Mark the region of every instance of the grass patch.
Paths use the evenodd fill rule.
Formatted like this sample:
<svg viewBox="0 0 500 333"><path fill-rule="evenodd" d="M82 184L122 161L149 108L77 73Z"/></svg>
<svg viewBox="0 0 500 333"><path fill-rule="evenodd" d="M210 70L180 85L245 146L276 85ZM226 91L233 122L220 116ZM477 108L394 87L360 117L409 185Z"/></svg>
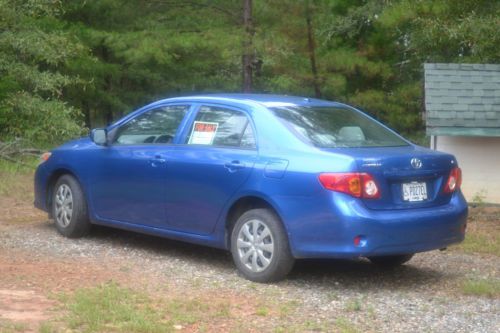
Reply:
<svg viewBox="0 0 500 333"><path fill-rule="evenodd" d="M491 234L485 231L483 232L469 232L466 237L463 243L459 245L459 248L465 252L472 253L492 254L500 257L500 237L497 232L496 236L495 233Z"/></svg>
<svg viewBox="0 0 500 333"><path fill-rule="evenodd" d="M59 332L52 324L48 322L43 322L45 323L42 323L39 329L39 333L57 333Z"/></svg>
<svg viewBox="0 0 500 333"><path fill-rule="evenodd" d="M259 306L256 310L255 314L259 316L268 316L269 314L269 309L267 307L263 306Z"/></svg>
<svg viewBox="0 0 500 333"><path fill-rule="evenodd" d="M64 315L44 324L38 333L71 332L93 333L98 332L115 332L145 333L190 331L203 332L226 331L237 332L251 330L265 324L269 331L290 333L310 331L321 332L338 332L351 333L359 331L357 327L346 319L341 318L336 321L316 320L300 320L295 315L299 303L290 301L278 313L274 313L271 307L261 304L256 307L252 316L254 321L249 325L248 318L239 317L232 313L230 303L224 300L183 298L165 299L153 298L145 294L123 287L113 282L108 282L97 287L81 289L71 294L62 294L57 298L61 303L60 309ZM271 318L276 314L279 321L269 327L267 318Z"/></svg>
<svg viewBox="0 0 500 333"><path fill-rule="evenodd" d="M302 322L298 323L284 325L279 327L275 328L273 332L278 333L291 333L314 332L325 332L353 333L357 333L361 331L351 322L347 319L343 317L339 317L333 322L326 321L322 320L306 320Z"/></svg>
<svg viewBox="0 0 500 333"><path fill-rule="evenodd" d="M458 249L468 253L477 253L494 255L500 257L500 207L481 207L479 208L471 208L464 241L456 247Z"/></svg>
<svg viewBox="0 0 500 333"><path fill-rule="evenodd" d="M181 330L192 325L199 327L216 322L222 319L231 318L229 304L222 302L211 302L195 299L153 299L145 294L120 286L114 282L110 282L97 287L77 290L73 295L63 295L59 298L63 303L66 314L62 321L71 331L90 333L97 332L122 332L149 333L172 332Z"/></svg>
<svg viewBox="0 0 500 333"><path fill-rule="evenodd" d="M0 319L0 332L3 333L8 333L23 332L27 330L28 329L25 323L18 323L2 319Z"/></svg>
<svg viewBox="0 0 500 333"><path fill-rule="evenodd" d="M341 318L343 317L336 319L335 323L340 333L355 333L359 332L357 328L349 321L345 318Z"/></svg>
<svg viewBox="0 0 500 333"><path fill-rule="evenodd" d="M287 301L289 302L280 303L278 306L279 314L280 319L284 319L296 312L299 305L300 304L296 301Z"/></svg>
<svg viewBox="0 0 500 333"><path fill-rule="evenodd" d="M129 332L169 332L173 330L172 325L169 321L165 319L158 307L146 296L121 287L114 283L108 283L95 288L78 290L72 297L68 297L66 305L68 312L65 321L69 328L84 332L97 332L106 331Z"/></svg>
<svg viewBox="0 0 500 333"><path fill-rule="evenodd" d="M33 174L39 161L35 158L25 158L23 161L26 165L15 163L0 159L0 196L8 196L19 200L28 201L32 201L33 197Z"/></svg>
<svg viewBox="0 0 500 333"><path fill-rule="evenodd" d="M481 296L484 297L496 298L500 297L500 280L496 279L480 279L472 280L473 279L463 282L461 288L463 293L467 295Z"/></svg>
<svg viewBox="0 0 500 333"><path fill-rule="evenodd" d="M452 247L453 248L468 253L473 253L486 254L500 256L500 207L482 207L470 208L468 223L465 239L462 243Z"/></svg>
<svg viewBox="0 0 500 333"><path fill-rule="evenodd" d="M362 304L360 299L355 299L353 300L348 302L346 306L346 310L349 311L353 312L357 312L362 310Z"/></svg>

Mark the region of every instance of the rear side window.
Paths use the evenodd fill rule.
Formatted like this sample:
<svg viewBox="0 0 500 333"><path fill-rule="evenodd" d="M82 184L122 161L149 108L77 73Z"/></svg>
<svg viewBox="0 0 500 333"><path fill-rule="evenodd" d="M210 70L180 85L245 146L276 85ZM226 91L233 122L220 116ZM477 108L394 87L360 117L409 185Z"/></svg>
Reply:
<svg viewBox="0 0 500 333"><path fill-rule="evenodd" d="M272 112L285 124L290 131L303 140L315 146L322 148L353 147L372 147L405 146L409 144L401 138L368 117L352 109L344 107L315 107L291 106L289 107L281 107L271 108Z"/></svg>
<svg viewBox="0 0 500 333"><path fill-rule="evenodd" d="M228 147L248 148L251 149L256 147L254 134L248 117L242 112L226 108L210 106L201 106L191 127L185 143L192 145L204 145Z"/></svg>
<svg viewBox="0 0 500 333"><path fill-rule="evenodd" d="M189 105L176 105L172 106L166 106L150 110L134 118L119 128L115 138L114 143L123 145L132 144L157 143L170 143L173 139L176 133L178 127L189 109Z"/></svg>

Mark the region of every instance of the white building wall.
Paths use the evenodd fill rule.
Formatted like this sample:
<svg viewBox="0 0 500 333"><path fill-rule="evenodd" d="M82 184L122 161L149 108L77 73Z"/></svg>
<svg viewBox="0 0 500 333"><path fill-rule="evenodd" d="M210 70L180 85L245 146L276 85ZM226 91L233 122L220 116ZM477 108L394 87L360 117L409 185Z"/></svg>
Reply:
<svg viewBox="0 0 500 333"><path fill-rule="evenodd" d="M433 139L435 140L432 148L455 155L462 170L463 176L463 181L462 190L467 200L471 202L477 194L484 195L484 202L500 204L500 137L478 137L438 136Z"/></svg>

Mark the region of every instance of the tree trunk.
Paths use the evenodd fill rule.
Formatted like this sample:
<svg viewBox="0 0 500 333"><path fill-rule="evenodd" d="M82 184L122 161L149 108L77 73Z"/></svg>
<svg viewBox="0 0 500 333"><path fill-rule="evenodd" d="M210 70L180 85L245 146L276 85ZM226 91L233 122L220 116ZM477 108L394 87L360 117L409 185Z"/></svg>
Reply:
<svg viewBox="0 0 500 333"><path fill-rule="evenodd" d="M87 100L84 100L82 104L82 108L84 116L84 122L86 127L90 129L91 129L93 124L92 124L91 120L90 109L89 104Z"/></svg>
<svg viewBox="0 0 500 333"><path fill-rule="evenodd" d="M253 84L253 41L254 31L252 15L252 0L243 0L243 12L244 40L243 44L242 67L242 88L243 92L248 93L252 92Z"/></svg>
<svg viewBox="0 0 500 333"><path fill-rule="evenodd" d="M111 105L107 104L109 105L106 105L105 116L105 126L109 126L113 121L113 111ZM112 86L112 79L110 74L105 74L104 81L104 87L105 91L109 94L111 94ZM108 63L109 57L108 50L104 43L104 39L102 43L100 49L102 58L105 63Z"/></svg>
<svg viewBox="0 0 500 333"><path fill-rule="evenodd" d="M308 46L308 50L311 68L313 79L313 85L315 93L315 97L321 98L321 94L320 85L318 77L316 61L315 50L315 44L313 27L312 20L311 11L310 7L309 2L306 2L306 18L307 30Z"/></svg>

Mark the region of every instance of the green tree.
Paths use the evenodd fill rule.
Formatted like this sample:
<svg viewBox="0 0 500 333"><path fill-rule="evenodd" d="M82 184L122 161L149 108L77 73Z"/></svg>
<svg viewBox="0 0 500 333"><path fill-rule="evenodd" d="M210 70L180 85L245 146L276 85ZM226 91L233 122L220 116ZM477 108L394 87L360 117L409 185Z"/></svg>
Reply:
<svg viewBox="0 0 500 333"><path fill-rule="evenodd" d="M232 14L214 2L206 3L202 1L158 1L146 3L138 0L125 2L117 0L103 0L90 2L68 1L64 18L68 24L68 30L78 37L92 52L92 57L84 56L70 61L71 74L81 76L88 84L83 92L79 86L68 89L72 104L83 110L86 116L87 124L104 125L146 103L159 98L204 92L227 91L239 91L241 79L240 69L241 55L241 33L234 33L235 20Z"/></svg>
<svg viewBox="0 0 500 333"><path fill-rule="evenodd" d="M25 139L32 145L43 146L53 142L61 142L82 133L82 125L79 111L65 103L63 93L65 87L79 84L79 78L64 74L63 69L69 59L86 51L81 44L63 31L61 23L58 19L63 9L58 1L40 1L0 0L0 138L7 139L17 137Z"/></svg>
<svg viewBox="0 0 500 333"><path fill-rule="evenodd" d="M277 0L272 2L262 1L256 2L256 38L257 52L262 62L262 76L257 78L258 89L268 92L277 92L314 96L321 92L322 97L346 102L361 108L406 135L417 138L423 136L423 62L499 62L500 3L491 1L422 0L418 1L402 0L385 1L363 0ZM308 32L312 35L315 67L311 65L311 47ZM306 23L309 15L312 24Z"/></svg>
<svg viewBox="0 0 500 333"><path fill-rule="evenodd" d="M109 0L91 1L69 0L0 0L0 138L25 137L35 142L60 141L81 133L83 119L87 126L104 125L150 101L171 96L212 92L237 92L252 85L252 91L322 97L356 105L406 135L415 136L423 133L423 62L500 62L500 2L485 0L272 0L154 0ZM245 2L251 10L251 20L245 20Z"/></svg>

